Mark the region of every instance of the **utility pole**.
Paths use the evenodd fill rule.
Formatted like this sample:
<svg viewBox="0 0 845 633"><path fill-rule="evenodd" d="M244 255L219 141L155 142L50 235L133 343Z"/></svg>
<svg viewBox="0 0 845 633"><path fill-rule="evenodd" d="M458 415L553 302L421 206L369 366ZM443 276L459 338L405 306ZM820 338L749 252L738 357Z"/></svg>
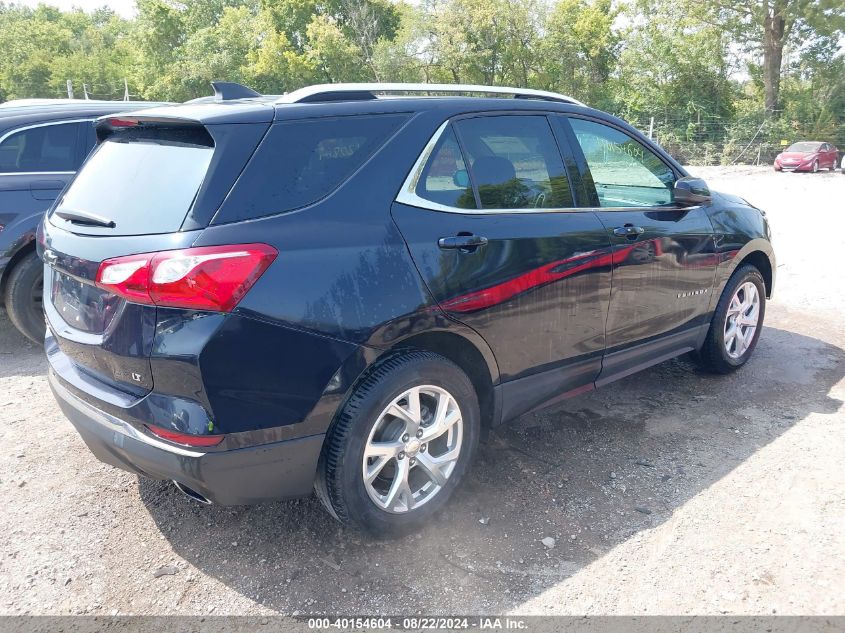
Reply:
<svg viewBox="0 0 845 633"><path fill-rule="evenodd" d="M124 89L125 87L124 96L124 101L129 101L129 98L128 83L126 78L124 78Z"/></svg>
<svg viewBox="0 0 845 633"><path fill-rule="evenodd" d="M69 78L66 82L68 99L73 99L74 97L72 82Z"/></svg>

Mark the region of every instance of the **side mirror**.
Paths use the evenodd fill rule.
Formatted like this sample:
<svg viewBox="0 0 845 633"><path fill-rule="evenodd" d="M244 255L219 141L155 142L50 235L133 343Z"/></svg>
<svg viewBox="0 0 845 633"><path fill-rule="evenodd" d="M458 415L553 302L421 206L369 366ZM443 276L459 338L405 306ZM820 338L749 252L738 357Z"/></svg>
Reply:
<svg viewBox="0 0 845 633"><path fill-rule="evenodd" d="M711 201L712 197L708 186L703 179L692 177L683 177L676 181L673 190L673 202L683 206L695 206L707 203Z"/></svg>

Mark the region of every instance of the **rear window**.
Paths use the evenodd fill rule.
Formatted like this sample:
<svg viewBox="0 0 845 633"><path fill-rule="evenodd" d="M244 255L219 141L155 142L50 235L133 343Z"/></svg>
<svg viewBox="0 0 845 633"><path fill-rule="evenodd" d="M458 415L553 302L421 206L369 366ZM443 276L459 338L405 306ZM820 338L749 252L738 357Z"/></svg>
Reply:
<svg viewBox="0 0 845 633"><path fill-rule="evenodd" d="M57 209L86 212L114 221L115 227L111 228L74 224L70 229L77 233L119 235L130 235L174 232L179 230L205 176L214 151L212 146L171 138L147 138L128 134L109 138L98 146L87 161L58 205ZM51 222L65 223L52 215Z"/></svg>
<svg viewBox="0 0 845 633"><path fill-rule="evenodd" d="M373 155L390 135L409 117L405 114L391 114L342 117L285 122L274 124L253 158L219 212L218 222L229 222L255 218L293 210L312 204L331 193Z"/></svg>

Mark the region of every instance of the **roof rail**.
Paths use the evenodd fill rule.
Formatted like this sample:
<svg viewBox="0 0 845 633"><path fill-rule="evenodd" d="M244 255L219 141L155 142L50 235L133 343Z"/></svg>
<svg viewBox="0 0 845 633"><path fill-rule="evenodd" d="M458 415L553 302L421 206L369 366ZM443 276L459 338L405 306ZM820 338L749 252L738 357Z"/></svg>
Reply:
<svg viewBox="0 0 845 633"><path fill-rule="evenodd" d="M211 84L214 90L214 100L219 101L224 101L248 98L262 97L262 95L248 87L234 82L212 81Z"/></svg>
<svg viewBox="0 0 845 633"><path fill-rule="evenodd" d="M583 106L586 104L570 97L552 92L522 88L460 84L392 83L339 83L335 84L324 84L309 86L284 95L275 102L279 104L306 103L348 100L366 100L375 99L377 93L468 93L502 95L511 95L515 98L548 100Z"/></svg>

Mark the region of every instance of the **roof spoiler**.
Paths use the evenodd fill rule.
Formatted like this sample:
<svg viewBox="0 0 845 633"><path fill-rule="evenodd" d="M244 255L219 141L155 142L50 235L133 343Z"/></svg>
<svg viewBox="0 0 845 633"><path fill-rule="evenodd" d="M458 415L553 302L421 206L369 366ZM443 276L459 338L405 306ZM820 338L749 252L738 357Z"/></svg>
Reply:
<svg viewBox="0 0 845 633"><path fill-rule="evenodd" d="M196 120L178 117L165 117L153 115L147 115L142 112L131 112L125 114L119 113L103 116L95 120L95 127L98 144L119 131L132 131L157 130L165 134L169 131L190 131L210 140L202 142L210 142L211 137L202 122Z"/></svg>
<svg viewBox="0 0 845 633"><path fill-rule="evenodd" d="M214 91L214 97L215 101L224 101L260 97L263 95L246 86L233 82L213 81L211 84Z"/></svg>

